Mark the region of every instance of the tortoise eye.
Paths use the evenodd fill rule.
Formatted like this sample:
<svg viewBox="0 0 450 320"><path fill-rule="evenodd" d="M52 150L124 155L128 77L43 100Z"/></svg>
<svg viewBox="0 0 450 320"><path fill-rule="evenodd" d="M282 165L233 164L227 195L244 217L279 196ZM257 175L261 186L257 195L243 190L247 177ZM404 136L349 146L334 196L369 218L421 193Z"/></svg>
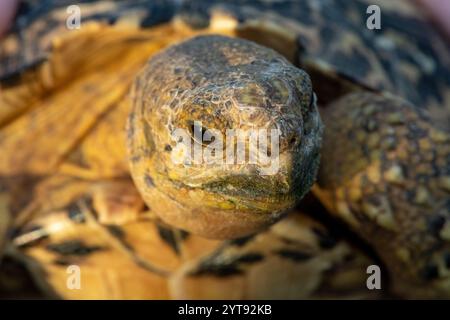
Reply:
<svg viewBox="0 0 450 320"><path fill-rule="evenodd" d="M192 139L196 142L205 146L209 145L210 143L214 141L214 137L210 140L212 141L204 141L203 139L205 132L209 129L202 126L197 128L194 121L189 121L189 129ZM198 131L197 134L196 136L196 130L200 129L201 127L201 135Z"/></svg>

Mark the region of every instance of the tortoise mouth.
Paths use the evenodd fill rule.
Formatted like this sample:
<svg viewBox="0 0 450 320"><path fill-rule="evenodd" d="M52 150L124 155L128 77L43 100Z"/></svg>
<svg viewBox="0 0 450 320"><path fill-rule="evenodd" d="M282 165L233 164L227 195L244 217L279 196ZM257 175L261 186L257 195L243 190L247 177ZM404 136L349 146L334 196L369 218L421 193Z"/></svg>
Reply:
<svg viewBox="0 0 450 320"><path fill-rule="evenodd" d="M233 175L224 177L218 179L201 185L202 190L224 196L228 196L237 199L241 199L245 202L253 202L274 203L281 202L283 203L294 197L294 193L288 182L282 177L267 177L243 175Z"/></svg>

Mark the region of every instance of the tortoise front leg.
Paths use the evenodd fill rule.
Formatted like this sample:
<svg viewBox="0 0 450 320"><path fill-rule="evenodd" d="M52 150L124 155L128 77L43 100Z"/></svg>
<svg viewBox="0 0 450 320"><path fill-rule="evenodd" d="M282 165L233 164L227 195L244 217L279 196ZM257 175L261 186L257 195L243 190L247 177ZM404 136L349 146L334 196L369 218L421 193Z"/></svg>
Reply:
<svg viewBox="0 0 450 320"><path fill-rule="evenodd" d="M366 93L357 93L348 95L322 109L322 117L326 128L323 141L321 166L314 192L331 211L346 222L363 238L373 245L391 273L394 289L399 294L412 297L450 297L450 291L450 174L450 135L435 128L427 113L398 98Z"/></svg>

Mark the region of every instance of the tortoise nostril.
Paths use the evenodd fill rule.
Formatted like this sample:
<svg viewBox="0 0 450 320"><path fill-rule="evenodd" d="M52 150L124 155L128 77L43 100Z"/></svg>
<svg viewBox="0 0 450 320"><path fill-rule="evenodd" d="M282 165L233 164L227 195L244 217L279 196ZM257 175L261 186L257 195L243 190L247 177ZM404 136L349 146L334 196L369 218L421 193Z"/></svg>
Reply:
<svg viewBox="0 0 450 320"><path fill-rule="evenodd" d="M288 141L288 148L293 149L291 148L296 148L298 146L301 139L301 133L299 132L295 132L289 137L287 141Z"/></svg>
<svg viewBox="0 0 450 320"><path fill-rule="evenodd" d="M297 137L296 136L292 136L294 137L291 137L289 141L289 145L291 146L295 145L297 141Z"/></svg>

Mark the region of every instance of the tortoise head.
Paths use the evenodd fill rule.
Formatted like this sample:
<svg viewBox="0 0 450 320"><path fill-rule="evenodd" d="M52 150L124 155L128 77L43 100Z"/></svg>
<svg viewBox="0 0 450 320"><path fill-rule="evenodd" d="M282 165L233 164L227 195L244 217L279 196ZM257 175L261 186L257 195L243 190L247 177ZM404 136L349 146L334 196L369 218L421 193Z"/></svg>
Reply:
<svg viewBox="0 0 450 320"><path fill-rule="evenodd" d="M146 202L166 221L173 225L210 237L234 237L248 234L274 222L309 190L314 180L317 168L322 127L308 75L271 50L247 41L218 36L201 36L172 47L152 58L135 83L133 93L134 104L129 123L129 151L132 175Z"/></svg>

